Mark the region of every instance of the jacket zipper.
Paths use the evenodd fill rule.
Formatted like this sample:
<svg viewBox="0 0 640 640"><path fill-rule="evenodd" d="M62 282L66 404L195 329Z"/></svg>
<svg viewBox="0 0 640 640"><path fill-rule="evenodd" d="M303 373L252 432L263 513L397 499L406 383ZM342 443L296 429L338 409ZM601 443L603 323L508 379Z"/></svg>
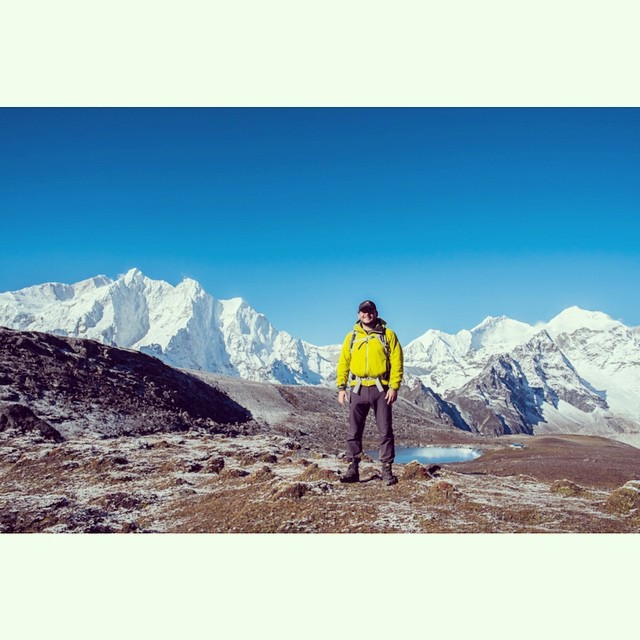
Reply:
<svg viewBox="0 0 640 640"><path fill-rule="evenodd" d="M366 342L365 363L365 377L369 377L368 356L369 344L369 340L368 336Z"/></svg>

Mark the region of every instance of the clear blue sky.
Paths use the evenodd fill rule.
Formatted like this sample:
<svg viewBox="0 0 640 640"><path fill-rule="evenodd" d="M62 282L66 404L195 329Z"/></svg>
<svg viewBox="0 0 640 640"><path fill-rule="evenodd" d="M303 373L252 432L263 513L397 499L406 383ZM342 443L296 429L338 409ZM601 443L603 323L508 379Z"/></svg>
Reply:
<svg viewBox="0 0 640 640"><path fill-rule="evenodd" d="M601 310L633 326L640 323L640 109L463 109L309 109L41 109L0 109L0 213L1 217L0 292L48 281L74 282L101 273L114 277L136 265L149 277L177 284L185 275L197 279L215 298L243 297L278 328L316 344L339 343L352 325L359 300L375 299L383 316L405 344L431 327L451 332L476 325L488 315L505 315L528 322L547 320L569 305Z"/></svg>

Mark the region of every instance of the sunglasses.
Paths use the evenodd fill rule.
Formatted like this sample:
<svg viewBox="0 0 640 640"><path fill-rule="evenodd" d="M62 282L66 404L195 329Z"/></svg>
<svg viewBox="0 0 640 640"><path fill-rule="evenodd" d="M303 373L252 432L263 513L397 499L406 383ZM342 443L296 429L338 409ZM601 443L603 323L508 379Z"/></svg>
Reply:
<svg viewBox="0 0 640 640"><path fill-rule="evenodd" d="M360 313L371 315L375 314L376 312L376 311L370 308L366 308L368 309L364 309L360 310Z"/></svg>

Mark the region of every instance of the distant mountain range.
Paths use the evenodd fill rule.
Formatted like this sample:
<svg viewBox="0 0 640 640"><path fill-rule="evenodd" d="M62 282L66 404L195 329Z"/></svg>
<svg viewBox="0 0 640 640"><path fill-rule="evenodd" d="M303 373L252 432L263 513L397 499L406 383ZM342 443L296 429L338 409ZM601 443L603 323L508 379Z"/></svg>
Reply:
<svg viewBox="0 0 640 640"><path fill-rule="evenodd" d="M258 313L242 299L219 300L206 293L196 280L186 279L176 286L146 277L136 268L116 279L99 276L73 284L47 283L0 295L0 326L22 330L41 331L63 336L91 338L109 345L134 349L157 357L172 366L220 373L256 381L292 384L319 384L332 373L335 349L316 347L275 329L263 314Z"/></svg>
<svg viewBox="0 0 640 640"><path fill-rule="evenodd" d="M602 313L570 307L547 323L534 326L504 317L489 317L474 329L453 335L431 330L405 347L405 359L410 385L420 384L433 390L455 406L473 429L487 434L568 432L609 434L613 432L637 431L640 424L640 333L637 328L630 328Z"/></svg>
<svg viewBox="0 0 640 640"><path fill-rule="evenodd" d="M475 328L450 335L433 329L404 346L406 374L403 396L443 422L470 431L491 435L550 432L607 434L640 431L640 328L628 327L604 314L571 307L547 323L534 326L504 317L489 317ZM175 286L148 278L135 268L116 280L101 275L75 284L48 283L0 294L0 326L26 331L40 331L64 336L96 339L104 344L134 349L154 356L175 367L202 370L255 381L302 385L332 385L340 345L314 346L275 329L266 318L240 298L217 300L190 278Z"/></svg>

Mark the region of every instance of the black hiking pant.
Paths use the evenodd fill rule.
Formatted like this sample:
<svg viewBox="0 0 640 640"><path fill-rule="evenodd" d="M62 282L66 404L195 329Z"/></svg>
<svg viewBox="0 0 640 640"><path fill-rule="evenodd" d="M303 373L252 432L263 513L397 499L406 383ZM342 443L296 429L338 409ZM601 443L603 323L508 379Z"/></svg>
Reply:
<svg viewBox="0 0 640 640"><path fill-rule="evenodd" d="M392 427L392 407L386 403L385 395L387 388L380 392L376 386L362 386L357 394L350 392L350 415L346 457L350 461L360 456L362 452L362 441L365 424L369 410L372 406L380 436L380 462L393 462L395 457L394 438Z"/></svg>

